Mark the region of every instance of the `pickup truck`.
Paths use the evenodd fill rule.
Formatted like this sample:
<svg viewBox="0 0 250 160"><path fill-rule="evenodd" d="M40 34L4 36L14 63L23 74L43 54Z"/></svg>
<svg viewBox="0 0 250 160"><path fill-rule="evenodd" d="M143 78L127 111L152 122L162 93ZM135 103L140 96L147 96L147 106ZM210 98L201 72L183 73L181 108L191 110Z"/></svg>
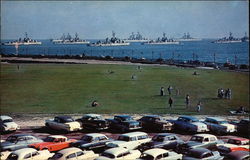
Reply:
<svg viewBox="0 0 250 160"><path fill-rule="evenodd" d="M225 143L223 141L219 141L216 136L209 134L194 134L189 141L182 144L177 147L177 151L184 154L188 153L190 149L198 148L202 147L203 148L212 149L212 150L217 148L216 146L217 144L221 144Z"/></svg>

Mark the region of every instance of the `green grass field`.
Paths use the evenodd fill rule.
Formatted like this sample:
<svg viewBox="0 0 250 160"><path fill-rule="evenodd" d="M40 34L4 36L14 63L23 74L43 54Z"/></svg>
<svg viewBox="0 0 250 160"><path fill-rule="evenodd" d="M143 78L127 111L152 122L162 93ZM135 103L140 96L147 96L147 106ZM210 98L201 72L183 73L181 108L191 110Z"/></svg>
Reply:
<svg viewBox="0 0 250 160"><path fill-rule="evenodd" d="M80 65L58 64L20 64L20 69L17 68L17 64L1 64L1 113L84 113L124 113L177 114L229 114L229 110L237 109L241 104L249 109L249 73L243 73L229 72L217 70L201 70L195 69L201 74L197 76L191 75L195 70L172 67L156 66L143 66L141 72L137 68L137 66L129 65L104 65L84 64ZM176 95L176 91L173 91L174 107L170 110L168 106L168 95L160 97L160 87L164 86L166 92L169 85L180 90L180 95ZM221 99L217 99L217 88L232 88L232 100ZM191 98L191 108L185 109L185 94L189 94ZM198 101L202 101L202 109L200 113L196 113L195 108ZM100 107L91 107L91 101L96 100L100 103ZM136 80L131 79L132 74L136 74ZM110 75L109 70L115 71Z"/></svg>

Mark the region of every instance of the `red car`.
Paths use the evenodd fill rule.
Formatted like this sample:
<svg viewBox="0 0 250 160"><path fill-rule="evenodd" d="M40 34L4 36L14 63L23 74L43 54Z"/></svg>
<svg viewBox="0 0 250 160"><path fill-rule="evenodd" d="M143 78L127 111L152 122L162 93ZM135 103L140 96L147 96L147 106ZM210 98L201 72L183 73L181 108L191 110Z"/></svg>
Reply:
<svg viewBox="0 0 250 160"><path fill-rule="evenodd" d="M46 149L50 151L57 151L62 149L67 148L71 145L69 144L78 140L73 139L69 139L68 141L67 137L58 135L51 135L53 136L49 136L43 141L45 142L31 144L28 146L34 148L38 150L42 150Z"/></svg>
<svg viewBox="0 0 250 160"><path fill-rule="evenodd" d="M231 152L236 151L250 151L249 148L249 139L241 138L230 138L227 143L218 145L218 147L217 147L219 152L223 155L224 155Z"/></svg>

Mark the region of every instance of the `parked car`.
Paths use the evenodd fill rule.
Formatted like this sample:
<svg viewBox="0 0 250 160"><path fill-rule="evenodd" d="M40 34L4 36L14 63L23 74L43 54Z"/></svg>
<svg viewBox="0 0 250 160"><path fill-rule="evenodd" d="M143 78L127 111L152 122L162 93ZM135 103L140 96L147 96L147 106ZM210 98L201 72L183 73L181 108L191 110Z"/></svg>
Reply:
<svg viewBox="0 0 250 160"><path fill-rule="evenodd" d="M84 135L81 139L77 141L72 143L71 146L77 147L82 149L83 150L96 150L105 149L103 148L107 145L105 144L111 141L106 135L98 133L91 133L89 134Z"/></svg>
<svg viewBox="0 0 250 160"><path fill-rule="evenodd" d="M0 159L2 160L6 160L7 158L11 153L11 151L2 151L4 152L0 152Z"/></svg>
<svg viewBox="0 0 250 160"><path fill-rule="evenodd" d="M168 131L172 130L173 125L174 124L166 120L162 117L158 115L148 115L144 116L137 121L141 122L142 128L146 130L153 131L151 130L156 131Z"/></svg>
<svg viewBox="0 0 250 160"><path fill-rule="evenodd" d="M182 160L183 155L181 154L177 154L179 153L169 151L164 149L158 148L152 148L154 149L150 149L143 152L139 159L140 160Z"/></svg>
<svg viewBox="0 0 250 160"><path fill-rule="evenodd" d="M118 148L112 148L107 150L102 153L100 157L96 158L96 160L107 160L111 159L120 160L133 160L140 157L141 153L140 151L136 150L129 150L125 148L121 147L116 147Z"/></svg>
<svg viewBox="0 0 250 160"><path fill-rule="evenodd" d="M134 120L131 116L127 115L117 115L113 117L115 118L113 119L107 119L109 123L111 129L115 129L120 131L123 132L136 130L141 129L141 126L139 122Z"/></svg>
<svg viewBox="0 0 250 160"><path fill-rule="evenodd" d="M121 147L129 149L137 149L139 146L144 144L150 141L151 139L148 135L147 133L143 132L129 132L131 133L122 134L119 136L117 140L107 143L106 145L108 148Z"/></svg>
<svg viewBox="0 0 250 160"><path fill-rule="evenodd" d="M241 120L240 121L240 122L236 124L237 128L237 132L241 133L239 134L250 135L250 121L248 117L248 119L246 118Z"/></svg>
<svg viewBox="0 0 250 160"><path fill-rule="evenodd" d="M82 129L81 124L73 119L72 117L68 116L57 116L53 119L50 119L45 121L45 124L46 126L56 130L61 130L69 132L74 131L78 131Z"/></svg>
<svg viewBox="0 0 250 160"><path fill-rule="evenodd" d="M186 154L188 152L192 149L201 147L211 149L216 149L216 145L222 143L223 143L223 141L219 141L216 136L209 134L197 134L193 136L192 136L190 140L189 141L182 144L178 146L177 151L178 149L178 152Z"/></svg>
<svg viewBox="0 0 250 160"><path fill-rule="evenodd" d="M19 126L14 122L12 118L6 115L1 115L0 118L0 132L17 131L15 130L19 129Z"/></svg>
<svg viewBox="0 0 250 160"><path fill-rule="evenodd" d="M86 114L82 116L82 118L75 120L81 122L83 128L98 130L103 130L108 129L109 125L108 121L104 119L101 115L95 114Z"/></svg>
<svg viewBox="0 0 250 160"><path fill-rule="evenodd" d="M207 124L209 130L218 134L222 134L236 132L236 126L232 124L231 124L224 119L215 117L206 117L205 121L203 122L206 124Z"/></svg>
<svg viewBox="0 0 250 160"><path fill-rule="evenodd" d="M38 150L42 150L46 149L50 151L56 151L66 148L70 147L70 143L78 141L74 139L69 139L68 141L67 137L59 135L51 135L44 139L44 142L31 144L28 146L34 148Z"/></svg>
<svg viewBox="0 0 250 160"><path fill-rule="evenodd" d="M42 142L44 141L40 139L28 134L16 134L9 136L6 140L6 141L0 143L0 151L13 151L18 149L25 148L30 144L35 143Z"/></svg>
<svg viewBox="0 0 250 160"><path fill-rule="evenodd" d="M177 120L173 120L171 121L175 124L174 125L175 130L181 130L187 132L205 132L209 131L209 130L206 124L201 122L196 118L191 116L180 116Z"/></svg>
<svg viewBox="0 0 250 160"><path fill-rule="evenodd" d="M184 141L179 138L179 137L174 134L168 133L160 133L153 136L152 140L144 145L143 144L140 148L140 150L145 150L153 148L161 148L169 150L173 150L177 148L178 145L179 147L179 145L184 143Z"/></svg>
<svg viewBox="0 0 250 160"><path fill-rule="evenodd" d="M69 160L67 159L72 160L93 160L99 156L100 155L96 154L92 151L83 151L80 149L75 147L71 147L69 148L63 149L59 151L51 158L48 160Z"/></svg>
<svg viewBox="0 0 250 160"><path fill-rule="evenodd" d="M236 151L250 151L249 147L250 143L249 145L249 139L241 138L230 138L227 143L218 145L217 147L219 152L220 152L221 155L224 155L231 152Z"/></svg>
<svg viewBox="0 0 250 160"><path fill-rule="evenodd" d="M224 157L220 155L218 151L210 151L209 149L203 148L193 148L195 149L191 149L187 154L188 155L183 156L183 160L222 160L223 158Z"/></svg>
<svg viewBox="0 0 250 160"><path fill-rule="evenodd" d="M48 150L38 151L36 149L32 148L23 148L12 152L7 158L7 160L47 160L54 155L54 153L50 153Z"/></svg>
<svg viewBox="0 0 250 160"><path fill-rule="evenodd" d="M250 158L250 152L246 151L234 151L232 152L231 152L225 155L224 159L222 160L249 160Z"/></svg>

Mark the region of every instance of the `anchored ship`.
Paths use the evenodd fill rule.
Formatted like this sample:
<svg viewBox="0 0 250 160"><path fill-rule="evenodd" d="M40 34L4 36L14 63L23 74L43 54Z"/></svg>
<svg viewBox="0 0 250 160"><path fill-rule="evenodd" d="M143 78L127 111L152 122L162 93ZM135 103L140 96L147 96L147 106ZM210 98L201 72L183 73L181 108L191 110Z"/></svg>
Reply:
<svg viewBox="0 0 250 160"><path fill-rule="evenodd" d="M41 42L36 41L38 40L34 40L30 38L29 39L27 32L25 32L25 38L21 39L23 38L19 38L18 40L7 42L1 44L6 45L16 45L14 46L19 45L40 45L43 43Z"/></svg>
<svg viewBox="0 0 250 160"><path fill-rule="evenodd" d="M143 38L141 34L138 32L136 33L138 34L134 34L134 32L132 32L128 39L123 40L126 42L147 42L150 40L146 38Z"/></svg>
<svg viewBox="0 0 250 160"><path fill-rule="evenodd" d="M189 33L184 33L183 37L176 40L181 41L200 41L203 39L195 38L191 37Z"/></svg>
<svg viewBox="0 0 250 160"><path fill-rule="evenodd" d="M242 42L242 39L238 38L235 38L233 37L231 32L230 31L228 39L227 37L224 37L215 41L211 42L214 43L237 43Z"/></svg>
<svg viewBox="0 0 250 160"><path fill-rule="evenodd" d="M78 34L76 33L74 38L72 38L72 36L68 33L66 37L64 33L60 39L55 39L51 41L55 44L87 44L91 42L85 40L81 40L78 36Z"/></svg>
<svg viewBox="0 0 250 160"><path fill-rule="evenodd" d="M88 44L88 46L126 46L130 44L130 43L123 41L125 40L120 40L119 38L115 37L115 33L116 32L112 31L112 38L108 39L110 38L106 38L105 41L100 41L100 40L95 43Z"/></svg>
<svg viewBox="0 0 250 160"><path fill-rule="evenodd" d="M245 36L242 38L241 39L242 42L249 42L249 37L248 37L246 32L245 31Z"/></svg>
<svg viewBox="0 0 250 160"><path fill-rule="evenodd" d="M167 38L165 33L163 33L163 37L161 39L160 37L156 40L151 40L147 42L141 44L156 45L164 45L175 44L179 44L179 41L175 41L174 39L169 39Z"/></svg>

